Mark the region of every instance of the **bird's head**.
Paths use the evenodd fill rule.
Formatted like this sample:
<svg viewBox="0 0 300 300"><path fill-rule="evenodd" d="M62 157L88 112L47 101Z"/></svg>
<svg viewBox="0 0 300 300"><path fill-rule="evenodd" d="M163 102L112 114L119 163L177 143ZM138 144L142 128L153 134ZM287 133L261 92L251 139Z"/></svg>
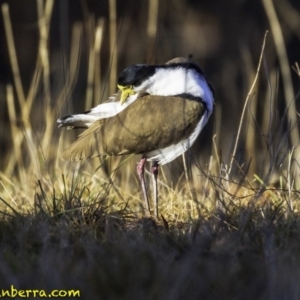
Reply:
<svg viewBox="0 0 300 300"><path fill-rule="evenodd" d="M118 78L118 82L117 86L121 91L121 97L120 101L122 105L127 99L130 95L133 95L143 90L144 83L155 73L155 66L151 65L141 64L137 64L128 67L121 72Z"/></svg>

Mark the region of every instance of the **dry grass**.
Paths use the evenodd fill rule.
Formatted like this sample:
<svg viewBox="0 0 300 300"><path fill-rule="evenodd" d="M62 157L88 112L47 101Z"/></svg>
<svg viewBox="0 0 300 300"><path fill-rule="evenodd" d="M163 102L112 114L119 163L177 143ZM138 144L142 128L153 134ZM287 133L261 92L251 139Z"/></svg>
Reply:
<svg viewBox="0 0 300 300"><path fill-rule="evenodd" d="M135 157L100 159L78 163L62 162L58 154L70 141L71 132L58 131L55 118L62 115L77 81L80 50L84 26L77 22L72 29L71 51L62 89L53 97L50 75L50 56L48 44L53 1L37 1L38 7L40 43L35 69L27 95L24 91L19 68L8 5L1 6L14 81L5 88L9 122L9 134L12 145L0 174L0 288L6 289L12 284L19 289L80 289L82 299L228 299L299 299L300 261L300 219L299 215L300 203L298 188L299 172L296 123L289 124L291 99L286 99L286 112L277 117L276 104L278 96L274 66L269 71L263 51L260 61L251 66L247 50L243 53L249 76L244 108L231 156L227 159L221 152L220 135L222 131L220 106L216 105L213 144L208 164L193 155L186 161L187 166L174 181L169 167L161 168L160 179L159 220L143 217L142 201L136 177L131 174L136 162ZM110 86L106 87L101 75L100 59L105 19L95 20L88 15L89 41L86 101L81 105L87 109L98 103L100 94L105 96L114 89L117 72L117 51L116 0L109 2L109 21L110 31L109 48L111 60ZM149 18L147 26L149 49L145 56L151 61L156 41L158 10L158 1L149 1ZM253 147L254 136L249 137L244 159L239 158L238 147L241 138L247 139L245 120L259 133L260 149ZM273 36L278 23L269 0L263 2L270 21ZM261 98L265 109L260 121L255 113L258 103L253 101L254 97ZM282 32L276 40L276 49L283 55ZM262 83L261 76L268 82L268 89L255 92ZM281 67L286 72L286 58L279 55ZM285 81L286 95L290 93L289 82ZM299 66L295 63L294 69L299 76ZM192 163L191 175L187 171Z"/></svg>

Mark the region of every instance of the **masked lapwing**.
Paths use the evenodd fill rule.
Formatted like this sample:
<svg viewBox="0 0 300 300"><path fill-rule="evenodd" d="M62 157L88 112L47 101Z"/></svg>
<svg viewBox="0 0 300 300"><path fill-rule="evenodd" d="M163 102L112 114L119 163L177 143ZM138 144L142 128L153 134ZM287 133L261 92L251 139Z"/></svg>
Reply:
<svg viewBox="0 0 300 300"><path fill-rule="evenodd" d="M139 154L143 156L137 166L137 170L141 184L146 212L150 212L144 177L144 166L146 161L153 161L152 172L154 187L154 215L158 216L158 199L157 184L158 166L169 163L189 149L194 143L212 113L214 100L213 91L204 74L198 65L183 58L176 58L163 65L153 65L139 64L128 67L121 72L118 79L118 85L119 91L109 99L109 101L81 114L67 116L57 120L59 127L80 128L87 128L70 147L63 151L62 159L77 160L105 155L116 155Z"/></svg>

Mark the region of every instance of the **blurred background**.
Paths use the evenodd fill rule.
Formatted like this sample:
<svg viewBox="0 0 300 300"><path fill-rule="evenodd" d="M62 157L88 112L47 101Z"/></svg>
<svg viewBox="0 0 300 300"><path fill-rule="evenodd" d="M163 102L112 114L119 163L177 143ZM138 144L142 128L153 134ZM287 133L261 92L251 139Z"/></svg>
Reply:
<svg viewBox="0 0 300 300"><path fill-rule="evenodd" d="M181 56L190 57L200 65L215 91L215 102L214 113L190 152L190 163L204 171L210 169L209 162L213 160L218 174L230 164L245 101L255 76L265 34L268 30L262 63L257 82L247 104L234 159L233 174L244 172L250 176L267 174L273 161L272 169L278 168L287 161L289 149L297 148L299 140L297 108L299 104L300 76L292 68L300 59L300 2L296 0L240 0L224 1L170 0L166 1L150 0L128 0L124 1L110 0L44 0L1 0L0 45L0 170L8 177L16 174L20 177L20 165L26 170L42 169L45 165L47 170L62 165L57 159L57 153L71 142L79 132L67 132L57 129L56 119L67 114L80 112L107 100L108 96L116 91L116 81L118 73L127 66L138 63L151 63L162 64L175 57ZM183 169L182 157L164 169L168 176L181 176ZM137 158L133 158L129 164L134 170Z"/></svg>

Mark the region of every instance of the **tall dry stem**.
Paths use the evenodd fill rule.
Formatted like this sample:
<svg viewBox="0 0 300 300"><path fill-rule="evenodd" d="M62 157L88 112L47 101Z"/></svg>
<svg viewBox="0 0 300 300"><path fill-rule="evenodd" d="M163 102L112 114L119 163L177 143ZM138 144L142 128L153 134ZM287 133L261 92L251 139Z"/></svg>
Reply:
<svg viewBox="0 0 300 300"><path fill-rule="evenodd" d="M117 45L117 23L116 4L116 0L109 0L109 31L110 35L109 39L110 49L110 60L111 58L109 85L109 95L113 94L114 93L116 89L117 79L117 54L118 50Z"/></svg>
<svg viewBox="0 0 300 300"><path fill-rule="evenodd" d="M288 108L287 115L289 121L291 126L290 135L291 142L293 147L295 147L294 156L298 161L300 159L299 136L299 131L298 126L294 126L297 124L297 120L296 107L294 99L294 93L291 75L290 65L289 64L285 44L284 39L281 28L275 9L274 5L273 0L263 0L263 4L270 24L272 35L274 39L276 49L279 61L283 84L286 106ZM299 189L300 185L300 177L298 175L295 179L296 181L296 185Z"/></svg>
<svg viewBox="0 0 300 300"><path fill-rule="evenodd" d="M246 98L243 108L239 125L236 139L233 151L232 156L227 173L230 175L235 157L239 139L243 122L246 110L250 97L251 96L257 81L260 69L264 51L267 34L269 32L266 32L264 38L262 46L261 52L257 69L255 77Z"/></svg>

